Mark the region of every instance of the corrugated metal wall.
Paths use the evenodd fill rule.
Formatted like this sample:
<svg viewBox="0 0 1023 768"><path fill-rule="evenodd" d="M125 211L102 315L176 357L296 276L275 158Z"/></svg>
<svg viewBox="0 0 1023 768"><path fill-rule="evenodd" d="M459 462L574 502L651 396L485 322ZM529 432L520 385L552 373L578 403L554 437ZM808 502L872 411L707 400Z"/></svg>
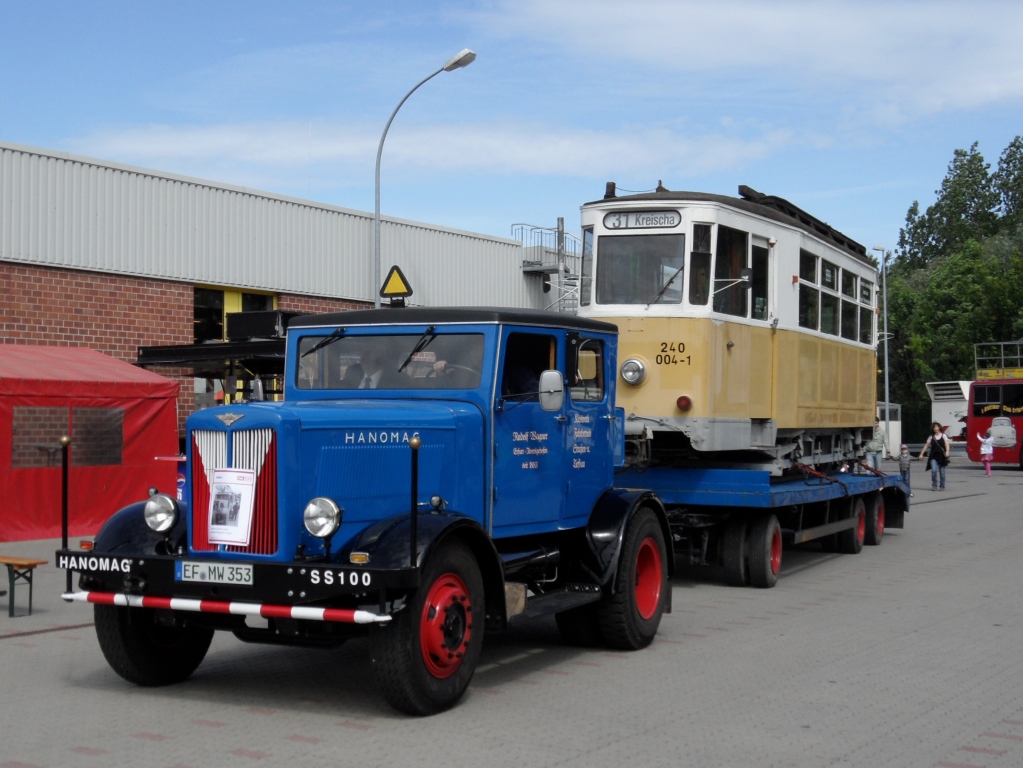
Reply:
<svg viewBox="0 0 1023 768"><path fill-rule="evenodd" d="M347 299L373 300L373 215L234 187L0 142L0 260L241 288ZM398 264L415 291L411 303L423 305L482 305L532 307L546 306L538 278L521 274L522 246L513 241L384 217L381 227L382 281L391 265Z"/></svg>

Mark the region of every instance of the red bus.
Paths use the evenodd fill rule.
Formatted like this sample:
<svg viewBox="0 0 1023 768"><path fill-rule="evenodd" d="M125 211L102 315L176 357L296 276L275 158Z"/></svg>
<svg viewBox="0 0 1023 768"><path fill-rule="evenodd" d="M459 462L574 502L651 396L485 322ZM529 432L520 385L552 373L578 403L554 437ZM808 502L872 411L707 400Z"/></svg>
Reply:
<svg viewBox="0 0 1023 768"><path fill-rule="evenodd" d="M1017 380L986 380L973 382L970 387L968 407L966 417L966 445L968 458L978 463L981 459L978 432L982 435L990 428L994 442L993 463L1019 464L1023 469L1023 452L1020 447L1023 436L1023 381Z"/></svg>

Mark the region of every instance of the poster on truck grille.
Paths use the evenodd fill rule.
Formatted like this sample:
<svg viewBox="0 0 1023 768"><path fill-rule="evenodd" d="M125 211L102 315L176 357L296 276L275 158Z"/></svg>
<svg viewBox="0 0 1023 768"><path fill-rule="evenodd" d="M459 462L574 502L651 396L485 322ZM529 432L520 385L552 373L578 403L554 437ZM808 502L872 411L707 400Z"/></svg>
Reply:
<svg viewBox="0 0 1023 768"><path fill-rule="evenodd" d="M255 471L246 469L216 469L213 474L209 513L209 542L219 544L248 545L250 541L254 502Z"/></svg>

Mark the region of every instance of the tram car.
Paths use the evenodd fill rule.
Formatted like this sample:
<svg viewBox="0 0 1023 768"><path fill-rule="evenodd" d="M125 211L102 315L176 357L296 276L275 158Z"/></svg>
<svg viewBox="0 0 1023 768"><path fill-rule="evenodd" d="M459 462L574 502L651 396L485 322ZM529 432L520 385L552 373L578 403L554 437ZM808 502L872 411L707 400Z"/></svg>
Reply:
<svg viewBox="0 0 1023 768"><path fill-rule="evenodd" d="M835 467L861 457L876 414L877 267L864 247L785 200L740 185L739 197L668 190L659 184L655 192L620 196L610 181L603 199L582 205L582 254L578 315L615 322L620 330L618 403L626 412L626 452L632 466L674 465L709 460L782 473L797 464Z"/></svg>

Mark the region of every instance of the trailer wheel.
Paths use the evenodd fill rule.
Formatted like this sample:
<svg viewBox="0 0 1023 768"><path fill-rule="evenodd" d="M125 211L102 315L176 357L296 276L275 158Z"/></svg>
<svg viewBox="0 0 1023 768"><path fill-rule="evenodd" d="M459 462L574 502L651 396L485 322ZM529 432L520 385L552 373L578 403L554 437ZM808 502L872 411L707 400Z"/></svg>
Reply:
<svg viewBox="0 0 1023 768"><path fill-rule="evenodd" d="M722 558L725 571L726 581L730 586L745 586L750 583L749 572L747 566L747 538L749 527L745 521L733 521L726 525L723 538L723 549Z"/></svg>
<svg viewBox="0 0 1023 768"><path fill-rule="evenodd" d="M872 546L881 544L884 532L885 516L885 510L883 494L877 492L869 501L867 505L866 524L866 529L864 543Z"/></svg>
<svg viewBox="0 0 1023 768"><path fill-rule="evenodd" d="M601 633L606 643L613 648L635 650L649 645L656 633L664 610L665 600L670 584L668 578L667 552L662 529L655 513L649 509L641 509L631 519L626 530L618 562L614 591L599 603L597 611Z"/></svg>
<svg viewBox="0 0 1023 768"><path fill-rule="evenodd" d="M582 606L558 613L554 617L562 638L567 644L582 647L593 647L601 645L603 641L596 605L591 604Z"/></svg>
<svg viewBox="0 0 1023 768"><path fill-rule="evenodd" d="M863 546L867 529L865 504L862 497L858 496L851 500L842 519L854 518L856 523L854 527L841 531L837 535L838 550L845 554L858 554Z"/></svg>
<svg viewBox="0 0 1023 768"><path fill-rule="evenodd" d="M99 645L110 667L125 680L143 686L164 686L184 681L191 675L204 659L213 638L214 630L183 622L179 615L173 624L165 624L159 619L167 617L151 609L95 604L94 609L94 622Z"/></svg>
<svg viewBox="0 0 1023 768"><path fill-rule="evenodd" d="M776 585L782 562L782 543L781 528L776 516L772 514L757 519L752 523L749 539L749 561L750 579L753 586L760 588L770 588Z"/></svg>
<svg viewBox="0 0 1023 768"><path fill-rule="evenodd" d="M395 615L394 620L371 637L372 664L379 685L386 700L399 711L414 715L427 715L437 713L454 705L464 693L474 673L482 644L485 611L483 584L478 565L470 551L460 542L441 546L430 558L423 569L419 588L411 597L407 607Z"/></svg>

